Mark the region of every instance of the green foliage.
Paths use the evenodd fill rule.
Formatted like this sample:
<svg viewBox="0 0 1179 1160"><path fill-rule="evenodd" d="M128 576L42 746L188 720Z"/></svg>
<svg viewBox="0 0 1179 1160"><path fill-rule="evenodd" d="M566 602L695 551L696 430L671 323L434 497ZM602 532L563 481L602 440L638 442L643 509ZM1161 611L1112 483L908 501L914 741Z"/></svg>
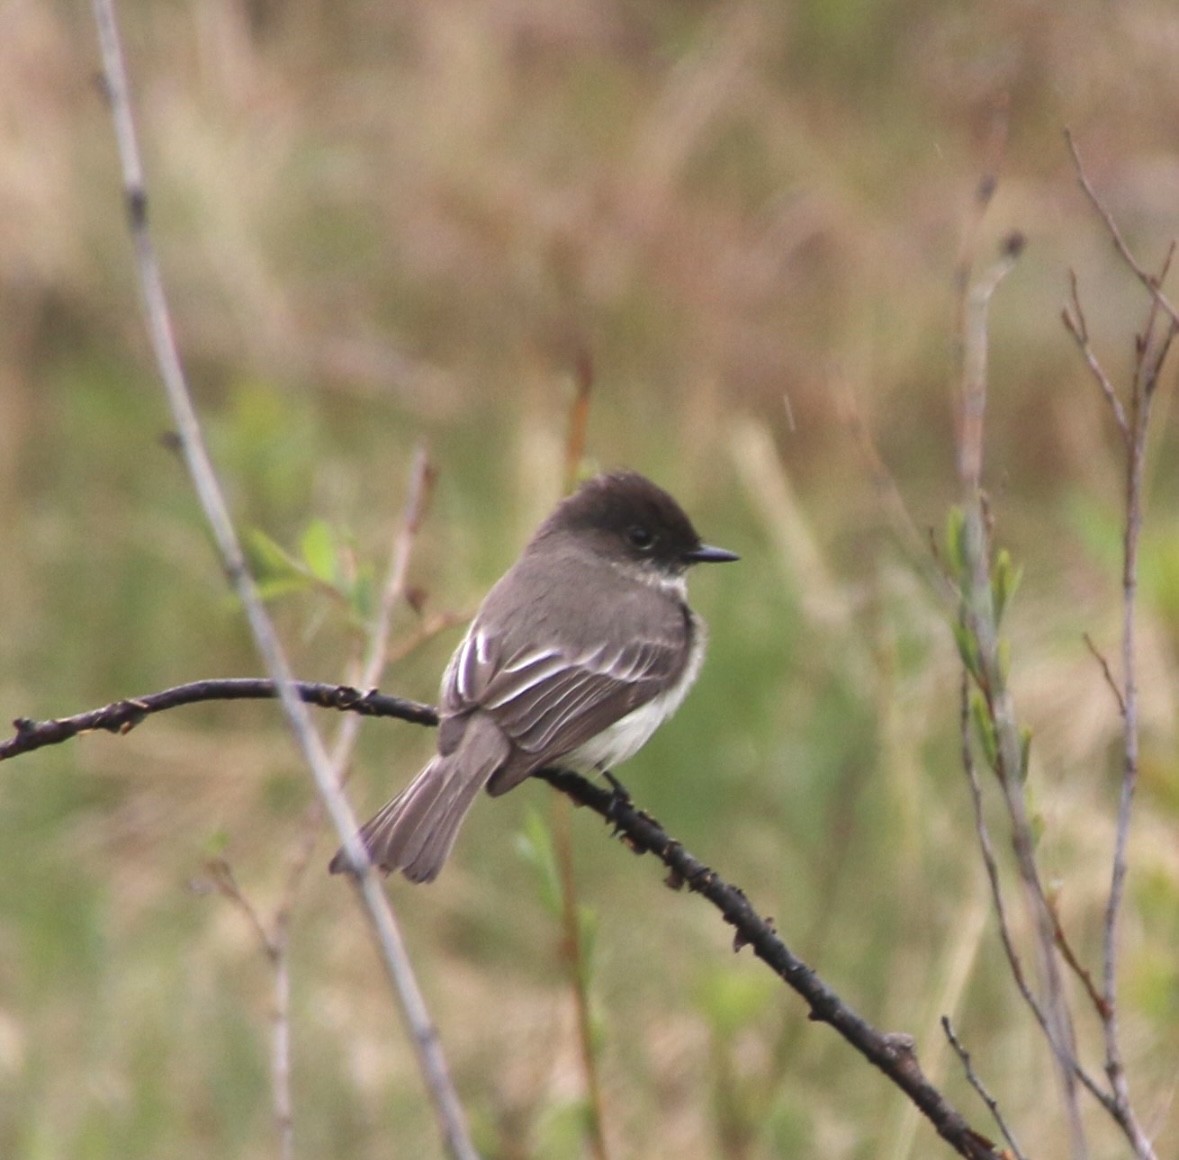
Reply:
<svg viewBox="0 0 1179 1160"><path fill-rule="evenodd" d="M993 720L985 698L979 690L972 690L970 696L970 713L975 735L979 743L988 766L997 773L999 766L998 755L998 744Z"/></svg>
<svg viewBox="0 0 1179 1160"><path fill-rule="evenodd" d="M1005 548L998 550L992 570L992 582L993 602L996 628L1001 625L1004 615L1020 584L1023 572L1022 566L1015 566L1008 550Z"/></svg>
<svg viewBox="0 0 1179 1160"><path fill-rule="evenodd" d="M966 536L966 520L964 510L957 504L950 508L947 518L944 540L945 551L951 574L960 585L964 584L968 574Z"/></svg>
<svg viewBox="0 0 1179 1160"><path fill-rule="evenodd" d="M982 668L981 659L976 638L962 620L951 621L951 627L960 658L969 673L976 683L982 684L985 679Z"/></svg>
<svg viewBox="0 0 1179 1160"><path fill-rule="evenodd" d="M374 570L370 564L357 564L353 546L323 519L311 519L300 538L298 556L289 552L263 531L255 528L250 535L250 561L263 599L272 601L292 594L319 591L338 601L347 611L353 625L361 629L368 623L375 610L373 602Z"/></svg>

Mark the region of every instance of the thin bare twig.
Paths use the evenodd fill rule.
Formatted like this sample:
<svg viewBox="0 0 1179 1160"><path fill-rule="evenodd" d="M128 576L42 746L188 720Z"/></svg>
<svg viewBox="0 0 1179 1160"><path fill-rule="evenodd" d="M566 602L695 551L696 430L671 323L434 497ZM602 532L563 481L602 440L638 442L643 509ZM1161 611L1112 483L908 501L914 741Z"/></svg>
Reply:
<svg viewBox="0 0 1179 1160"><path fill-rule="evenodd" d="M1066 128L1064 134L1080 186L1093 208L1101 218L1121 258L1151 295L1153 299L1170 319L1173 326L1179 326L1179 312L1161 290L1161 281L1141 266L1129 248L1112 214L1097 194L1086 173L1071 131Z"/></svg>
<svg viewBox="0 0 1179 1160"><path fill-rule="evenodd" d="M230 863L221 857L207 861L206 868L212 887L242 914L273 972L274 1003L271 1014L272 1033L271 1056L271 1085L280 1160L294 1160L294 1106L290 1083L291 1071L290 1048L290 986L285 925L275 921L269 929L251 901L241 889Z"/></svg>
<svg viewBox="0 0 1179 1160"><path fill-rule="evenodd" d="M1012 934L993 844L983 811L983 798L970 741L969 679L964 672L961 688L960 723L961 756L970 791L978 841L989 883L999 928L1000 938L1017 988L1045 1035L1049 1034L1047 1016L1028 983ZM1112 1104L1112 1099L1074 1056L1073 1064L1075 1077L1107 1110Z"/></svg>
<svg viewBox="0 0 1179 1160"><path fill-rule="evenodd" d="M557 794L552 815L554 852L560 889L561 915L560 959L569 981L575 1009L579 1054L586 1092L588 1143L595 1160L608 1160L609 1152L605 1131L604 1101L598 1066L586 956L587 952L583 935L582 910L579 900L574 861L569 799Z"/></svg>
<svg viewBox="0 0 1179 1160"><path fill-rule="evenodd" d="M151 694L119 700L97 709L66 717L36 721L22 717L14 720L15 733L0 744L0 762L95 730L125 735L151 715L186 705L222 700L275 699L279 694L276 681L266 678L215 678L187 683ZM348 685L295 681L295 694L306 704L371 717L393 718L416 724L434 726L438 721L436 709L430 705L370 690L365 692Z"/></svg>
<svg viewBox="0 0 1179 1160"><path fill-rule="evenodd" d="M1113 674L1109 663L1107 659L1094 643L1089 633L1082 633L1082 638L1087 648L1097 661L1102 670L1104 678L1118 706L1120 716L1125 717L1126 713L1126 706L1122 691Z"/></svg>
<svg viewBox="0 0 1179 1160"><path fill-rule="evenodd" d="M271 936L255 907L241 890L231 865L225 858L211 858L205 864L209 886L226 899L241 913L260 945L270 954L273 947Z"/></svg>
<svg viewBox="0 0 1179 1160"><path fill-rule="evenodd" d="M1070 268L1070 303L1062 309L1062 319L1066 328L1073 337L1111 410L1124 442L1128 447L1131 436L1124 408L1107 374L1090 346L1088 330L1080 300L1076 272Z"/></svg>
<svg viewBox="0 0 1179 1160"><path fill-rule="evenodd" d="M412 459L403 513L391 545L389 565L376 616L366 636L365 655L354 678L361 688L371 688L379 681L388 660L390 627L395 608L408 594L408 568L418 533L428 505L436 474L424 446L419 446ZM303 829L303 837L291 861L282 897L275 915L276 924L285 927L295 895L312 857L322 825L322 802L316 801L309 808ZM360 717L347 715L333 741L331 763L337 783L344 781L359 732Z"/></svg>
<svg viewBox="0 0 1179 1160"><path fill-rule="evenodd" d="M949 1016L942 1016L941 1025L949 1043L962 1064L968 1081L985 1103L1008 1144L1016 1160L1027 1160L999 1108L997 1101L991 1094L973 1069L971 1057L956 1035Z"/></svg>
<svg viewBox="0 0 1179 1160"><path fill-rule="evenodd" d="M274 680L291 733L310 770L324 804L353 865L366 868L352 878L411 1034L448 1151L465 1160L476 1156L435 1030L415 978L391 909L375 876L368 871L365 851L357 836L357 822L335 779L327 753L296 690L292 674L271 621L259 597L207 450L179 357L159 265L148 226L148 200L131 108L128 80L112 0L93 0L104 74L122 169L123 185L148 331L176 428L179 447L229 579L242 604L261 659Z"/></svg>
<svg viewBox="0 0 1179 1160"><path fill-rule="evenodd" d="M958 469L960 480L969 491L968 500L977 505L981 486L987 382L988 341L987 330L990 301L998 287L1014 267L1026 244L1024 236L1016 231L1005 238L998 257L979 278L962 286L961 319L961 388L959 402L958 447Z"/></svg>
<svg viewBox="0 0 1179 1160"><path fill-rule="evenodd" d="M470 624L473 614L470 610L442 610L425 617L416 628L389 648L385 661L386 667L394 665L415 652L442 632L457 626Z"/></svg>
<svg viewBox="0 0 1179 1160"><path fill-rule="evenodd" d="M1143 481L1152 404L1164 363L1179 329L1179 316L1162 289L1177 249L1172 240L1157 276L1149 274L1132 255L1111 212L1094 190L1070 132L1066 139L1080 186L1111 237L1121 258L1151 295L1145 327L1135 340L1135 370L1129 393L1128 415L1103 368L1089 349L1074 277L1072 287L1073 311L1065 311L1065 326L1073 333L1119 423L1126 452L1122 578L1121 686L1115 681L1109 665L1086 635L1086 644L1098 660L1123 718L1123 766L1109 892L1103 921L1101 990L1098 995L1087 974L1083 975L1101 1019L1105 1044L1105 1068L1112 1094L1110 1112L1125 1133L1140 1160L1153 1160L1154 1150L1132 1107L1120 1044L1117 993L1119 954L1118 933L1128 867L1128 847L1139 762L1136 615L1139 546L1143 519Z"/></svg>
<svg viewBox="0 0 1179 1160"><path fill-rule="evenodd" d="M902 550L945 607L956 607L959 594L953 581L944 568L936 551L928 552L928 539L918 528L890 470L880 453L858 399L850 384L841 382L836 394L841 418L849 430L874 490Z"/></svg>
<svg viewBox="0 0 1179 1160"><path fill-rule="evenodd" d="M1124 540L1123 544L1122 711L1124 726L1123 771L1117 819L1111 881L1103 931L1103 986L1106 1069L1117 1105L1117 1116L1141 1160L1153 1160L1154 1149L1133 1112L1120 1045L1117 999L1118 959L1118 931L1127 873L1129 836L1139 768L1139 739L1136 623L1139 548L1143 518L1143 489L1147 440L1153 399L1160 371L1176 332L1176 320L1169 318L1160 335L1158 324L1159 297L1153 298L1146 328L1137 343L1138 358L1130 403L1130 440L1127 448ZM1173 246L1165 262L1169 267Z"/></svg>
<svg viewBox="0 0 1179 1160"><path fill-rule="evenodd" d="M1097 987L1090 972L1081 962L1066 935L1060 917L1055 895L1049 895L1049 904L1054 926L1056 944L1065 962L1073 972L1083 987L1099 1016L1104 1019L1107 1011L1106 1002Z"/></svg>

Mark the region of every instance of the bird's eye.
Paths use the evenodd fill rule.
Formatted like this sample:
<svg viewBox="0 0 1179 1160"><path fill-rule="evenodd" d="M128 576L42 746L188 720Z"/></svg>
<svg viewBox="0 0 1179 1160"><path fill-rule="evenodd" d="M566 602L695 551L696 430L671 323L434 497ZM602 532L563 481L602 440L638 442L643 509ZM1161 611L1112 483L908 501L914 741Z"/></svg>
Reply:
<svg viewBox="0 0 1179 1160"><path fill-rule="evenodd" d="M627 529L625 534L628 542L631 546L641 551L648 551L653 547L655 540L654 534L646 527L639 525L635 525Z"/></svg>

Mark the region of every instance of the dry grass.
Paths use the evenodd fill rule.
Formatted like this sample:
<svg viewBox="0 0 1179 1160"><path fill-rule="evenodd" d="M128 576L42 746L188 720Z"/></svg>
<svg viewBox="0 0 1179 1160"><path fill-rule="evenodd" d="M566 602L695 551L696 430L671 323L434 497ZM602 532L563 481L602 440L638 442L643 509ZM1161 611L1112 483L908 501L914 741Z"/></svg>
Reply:
<svg viewBox="0 0 1179 1160"><path fill-rule="evenodd" d="M1117 714L1080 633L1115 654L1118 467L1104 409L1057 320L1076 268L1097 348L1113 368L1128 367L1142 302L1076 190L1060 130L1072 126L1097 183L1147 265L1178 232L1179 19L1169 3L776 5L446 3L299 5L207 1L124 10L157 234L184 348L239 515L289 544L314 513L350 531L361 558L376 559L397 516L408 448L427 433L443 475L414 566L432 609L471 606L558 490L569 375L582 351L594 358L591 455L645 469L682 495L706 534L743 552L742 570L696 585L715 643L693 703L626 773L635 796L774 913L785 936L873 1019L917 1033L932 1072L943 1003L1034 1156L1064 1155L1043 1104L1048 1064L1005 980L992 928L977 921L979 870L954 741L957 662L940 611L915 576L846 418L852 396L923 537L952 501L953 272L975 182L995 160L995 110L1006 107L1010 132L987 236L1020 227L1032 245L995 304L988 476L1001 536L1027 570L1010 622L1016 700L1036 734L1033 776L1044 858L1078 947L1095 962L1112 835ZM234 911L186 888L221 842L245 888L269 905L307 793L270 713L233 706L4 765L0 782L0 1155L273 1155L265 1065L266 971ZM0 19L0 640L0 692L9 716L62 713L184 679L253 669L177 468L155 442L164 423L141 335L92 34L85 10L12 0ZM608 1132L618 1156L919 1156L937 1147L886 1087L776 992L741 992L758 968L732 956L711 918L574 816L585 901L600 915L594 985L602 1017ZM427 892L393 889L485 1153L500 1157L579 1155L572 1022L547 911L511 844L525 804L546 801L536 786L477 812L448 875ZM436 1139L395 1016L343 889L314 875L298 906L295 957L296 1138L302 1155L432 1155ZM1125 1034L1132 1089L1147 1124L1175 1136L1176 978L1176 645L1179 639L1174 426L1162 422L1154 449L1142 599L1144 767L1125 940ZM302 676L332 679L350 645L335 609L296 600L283 616ZM365 730L355 794L370 805L413 768L428 740L394 726ZM432 641L388 674L387 687L429 698L454 636ZM950 1060L936 1064L954 1098L984 1123ZM1096 1155L1121 1155L1091 1114Z"/></svg>

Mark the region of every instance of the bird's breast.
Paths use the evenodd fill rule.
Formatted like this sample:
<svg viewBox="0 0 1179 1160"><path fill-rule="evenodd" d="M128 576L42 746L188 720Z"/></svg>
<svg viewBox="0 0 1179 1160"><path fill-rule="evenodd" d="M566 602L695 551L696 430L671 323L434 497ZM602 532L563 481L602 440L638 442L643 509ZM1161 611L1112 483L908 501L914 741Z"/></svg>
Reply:
<svg viewBox="0 0 1179 1160"><path fill-rule="evenodd" d="M685 606L691 637L689 657L678 680L666 690L621 718L562 758L561 764L585 773L612 769L632 757L645 745L657 728L677 711L698 675L703 660L706 642L705 624Z"/></svg>

